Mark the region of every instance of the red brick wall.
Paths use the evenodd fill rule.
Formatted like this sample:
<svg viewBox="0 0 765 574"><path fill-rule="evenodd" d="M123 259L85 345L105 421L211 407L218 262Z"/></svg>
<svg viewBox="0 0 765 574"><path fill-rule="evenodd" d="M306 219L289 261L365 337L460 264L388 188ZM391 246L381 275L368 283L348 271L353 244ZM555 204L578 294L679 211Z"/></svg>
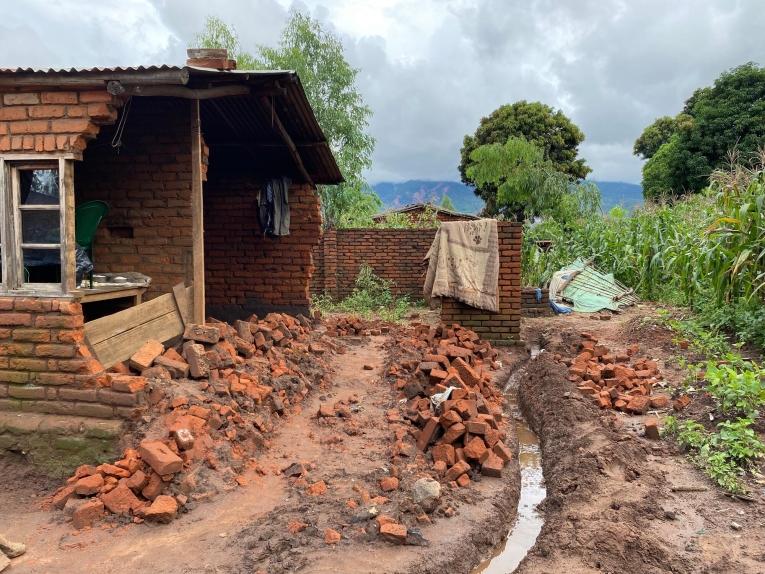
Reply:
<svg viewBox="0 0 765 574"><path fill-rule="evenodd" d="M217 172L214 155L211 160L204 201L205 225L206 302L208 315L225 320L245 317L253 313L261 314L273 310L283 310L294 313L308 313L310 300L309 287L313 271L312 250L319 242L321 227L318 193L308 185L292 185L289 194L291 222L290 235L279 237L265 237L259 224L257 204L258 178L251 174L234 174Z"/></svg>
<svg viewBox="0 0 765 574"><path fill-rule="evenodd" d="M191 156L190 113L187 101L158 98L134 98L127 119L122 138L123 144L119 152L111 146L115 126L103 128L98 138L89 144L82 161L75 164L75 192L77 204L90 200L103 200L110 204L110 212L101 224L94 245L95 272L139 272L152 277L151 287L145 298L152 298L171 291L176 283L192 281Z"/></svg>
<svg viewBox="0 0 765 574"><path fill-rule="evenodd" d="M435 235L435 229L342 229L325 232L321 243L314 251L317 268L311 292L318 294L325 292L340 298L347 296L352 290L361 265L365 263L371 266L376 274L395 283L394 292L399 295L406 294L416 298L421 298L426 268L422 263Z"/></svg>
<svg viewBox="0 0 765 574"><path fill-rule="evenodd" d="M500 259L499 286L499 312L493 313L471 307L449 298L442 298L441 320L447 324L458 323L475 331L483 338L496 343L510 342L520 338L521 296L520 276L521 268L521 247L522 227L519 223L505 222L498 222L498 236Z"/></svg>
<svg viewBox="0 0 765 574"><path fill-rule="evenodd" d="M112 123L116 117L116 107L120 104L105 89L97 91L4 92L0 94L0 152L29 152L80 151L84 150L88 140L96 136L101 125Z"/></svg>
<svg viewBox="0 0 765 574"><path fill-rule="evenodd" d="M532 287L523 287L521 295L521 306L523 316L536 317L534 316L552 315L553 312L549 305L549 291L546 287L541 289L541 299L537 302L536 295L536 288Z"/></svg>
<svg viewBox="0 0 765 574"><path fill-rule="evenodd" d="M0 297L0 410L8 411L33 412L106 418L132 416L142 398L142 394L118 393L108 388L108 380L100 363L92 357L84 341L82 308L80 304L69 299L49 298Z"/></svg>

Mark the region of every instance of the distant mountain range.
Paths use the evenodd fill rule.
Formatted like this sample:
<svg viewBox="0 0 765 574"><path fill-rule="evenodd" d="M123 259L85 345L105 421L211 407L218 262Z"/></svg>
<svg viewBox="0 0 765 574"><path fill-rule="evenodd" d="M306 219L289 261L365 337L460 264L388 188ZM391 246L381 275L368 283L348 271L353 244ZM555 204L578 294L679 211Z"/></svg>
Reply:
<svg viewBox="0 0 765 574"><path fill-rule="evenodd" d="M473 193L473 188L456 181L442 181L410 180L403 182L382 182L374 185L373 188L383 202L383 210L396 209L410 204L430 202L439 205L445 194L449 197L458 212L476 214L483 208L484 202ZM602 210L606 212L616 205L621 205L629 210L643 203L642 186L625 182L603 181L592 181L600 188Z"/></svg>

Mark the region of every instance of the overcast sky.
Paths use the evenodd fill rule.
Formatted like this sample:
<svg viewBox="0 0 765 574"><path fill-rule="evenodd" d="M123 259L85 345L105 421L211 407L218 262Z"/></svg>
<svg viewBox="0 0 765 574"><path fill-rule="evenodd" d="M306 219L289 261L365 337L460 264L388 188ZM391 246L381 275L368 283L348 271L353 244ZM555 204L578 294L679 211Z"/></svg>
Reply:
<svg viewBox="0 0 765 574"><path fill-rule="evenodd" d="M561 109L579 125L587 137L579 151L593 169L593 179L639 182L641 162L630 154L635 137L657 116L677 113L694 88L709 84L724 70L751 60L765 65L765 1L756 0L302 0L29 0L4 4L0 30L0 67L68 67L184 63L186 49L211 13L235 24L245 49L275 42L292 5L309 12L341 37L349 60L360 70L358 85L374 113L370 129L377 142L370 182L421 179L458 179L457 164L463 135L475 130L480 118L502 104L524 99L541 101Z"/></svg>

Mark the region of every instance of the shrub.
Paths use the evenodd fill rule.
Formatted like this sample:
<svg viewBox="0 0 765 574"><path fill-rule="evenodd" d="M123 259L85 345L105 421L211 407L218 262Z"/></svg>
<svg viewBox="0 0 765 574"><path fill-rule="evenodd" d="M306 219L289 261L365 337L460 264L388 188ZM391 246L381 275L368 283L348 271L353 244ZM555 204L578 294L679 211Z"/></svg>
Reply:
<svg viewBox="0 0 765 574"><path fill-rule="evenodd" d="M375 274L371 266L363 263L355 280L354 288L350 295L340 301L336 301L329 295L322 295L314 297L312 303L314 307L324 312L356 313L367 317L376 315L385 320L396 322L402 319L408 311L412 304L408 296L395 297L392 290L395 284L391 281L381 278Z"/></svg>

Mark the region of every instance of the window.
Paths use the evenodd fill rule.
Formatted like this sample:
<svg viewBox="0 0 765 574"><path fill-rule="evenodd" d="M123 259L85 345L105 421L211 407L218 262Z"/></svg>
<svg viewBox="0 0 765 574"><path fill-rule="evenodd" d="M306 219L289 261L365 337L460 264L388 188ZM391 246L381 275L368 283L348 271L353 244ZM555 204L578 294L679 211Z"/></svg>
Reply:
<svg viewBox="0 0 765 574"><path fill-rule="evenodd" d="M38 161L4 161L0 159L0 166L4 180L0 186L0 206L3 224L0 235L0 258L2 262L2 288L6 291L67 291L67 265L61 263L67 261L67 225L73 225L66 218L64 183L63 173L71 169L66 160Z"/></svg>

